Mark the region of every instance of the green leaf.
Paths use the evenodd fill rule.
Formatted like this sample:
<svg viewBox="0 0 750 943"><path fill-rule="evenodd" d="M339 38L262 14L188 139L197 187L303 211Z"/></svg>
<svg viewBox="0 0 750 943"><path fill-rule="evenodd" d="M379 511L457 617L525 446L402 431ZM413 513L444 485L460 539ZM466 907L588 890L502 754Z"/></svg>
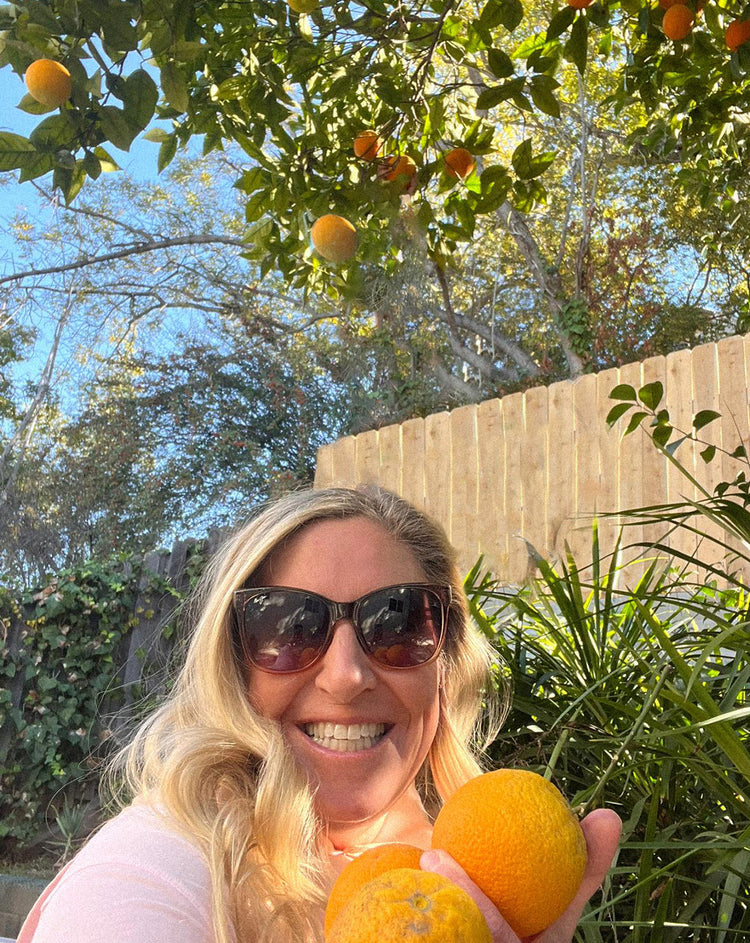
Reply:
<svg viewBox="0 0 750 943"><path fill-rule="evenodd" d="M523 87L524 83L523 77L518 77L500 85L484 89L477 98L477 111L486 111L511 98Z"/></svg>
<svg viewBox="0 0 750 943"><path fill-rule="evenodd" d="M157 161L157 169L160 174L171 162L176 154L178 141L176 135L172 135L160 145Z"/></svg>
<svg viewBox="0 0 750 943"><path fill-rule="evenodd" d="M480 17L480 27L484 29L493 29L500 25L505 26L509 31L513 31L523 19L524 12L522 3L518 0L488 0Z"/></svg>
<svg viewBox="0 0 750 943"><path fill-rule="evenodd" d="M34 148L41 151L57 150L64 147L69 149L76 132L75 126L68 112L64 112L50 116L37 125L30 135L29 139Z"/></svg>
<svg viewBox="0 0 750 943"><path fill-rule="evenodd" d="M161 66L160 76L161 89L166 100L171 107L181 113L187 112L189 104L189 96L187 83L181 71L174 62L170 60Z"/></svg>
<svg viewBox="0 0 750 943"><path fill-rule="evenodd" d="M641 424L644 419L648 417L648 413L642 411L638 411L632 414L629 424L623 435L628 435L635 431Z"/></svg>
<svg viewBox="0 0 750 943"><path fill-rule="evenodd" d="M627 384L620 384L613 388L609 395L610 399L625 400L635 402L637 401L637 396L634 386Z"/></svg>
<svg viewBox="0 0 750 943"><path fill-rule="evenodd" d="M693 426L696 431L698 431L717 419L721 418L721 414L712 410L701 410L693 417Z"/></svg>
<svg viewBox="0 0 750 943"><path fill-rule="evenodd" d="M531 140L526 138L515 150L512 157L512 163L518 177L523 180L530 180L543 174L553 161L555 156L554 152L547 152L533 157Z"/></svg>
<svg viewBox="0 0 750 943"><path fill-rule="evenodd" d="M509 77L513 75L515 70L513 63L509 55L502 50L497 48L493 48L488 51L488 63L491 71L495 77L499 79Z"/></svg>
<svg viewBox="0 0 750 943"><path fill-rule="evenodd" d="M8 171L24 167L36 154L35 148L25 137L9 132L0 132L0 171Z"/></svg>
<svg viewBox="0 0 750 943"><path fill-rule="evenodd" d="M559 119L561 115L559 102L550 89L548 85L534 81L540 76L535 76L532 80L529 90L532 99L537 108L544 113Z"/></svg>
<svg viewBox="0 0 750 943"><path fill-rule="evenodd" d="M606 424L611 427L616 422L627 412L632 408L632 404L623 402L617 404L611 408L606 418Z"/></svg>
<svg viewBox="0 0 750 943"><path fill-rule="evenodd" d="M136 128L136 133L146 127L153 117L158 100L158 90L155 82L148 73L143 70L136 70L127 77L124 90L124 113L127 121Z"/></svg>
<svg viewBox="0 0 750 943"><path fill-rule="evenodd" d="M587 61L587 51L588 37L587 20L585 15L581 15L576 18L573 24L569 38L563 50L564 57L575 64L580 74L584 74Z"/></svg>
<svg viewBox="0 0 750 943"><path fill-rule="evenodd" d="M141 129L128 121L123 111L114 106L107 106L99 107L98 114L101 130L109 141L121 150L128 151L134 139Z"/></svg>
<svg viewBox="0 0 750 943"><path fill-rule="evenodd" d="M659 423L652 431L651 435L654 442L658 445L662 447L666 446L674 430L670 424L666 423Z"/></svg>
<svg viewBox="0 0 750 943"><path fill-rule="evenodd" d="M645 406L650 409L655 410L663 398L663 384L657 380L643 386L638 393L638 397Z"/></svg>
<svg viewBox="0 0 750 943"><path fill-rule="evenodd" d="M710 445L703 449L700 453L701 457L705 463L709 463L714 457L716 453L716 446Z"/></svg>
<svg viewBox="0 0 750 943"><path fill-rule="evenodd" d="M575 19L576 13L574 8L566 4L563 8L554 14L548 26L546 36L546 41L549 42L557 38L568 29Z"/></svg>

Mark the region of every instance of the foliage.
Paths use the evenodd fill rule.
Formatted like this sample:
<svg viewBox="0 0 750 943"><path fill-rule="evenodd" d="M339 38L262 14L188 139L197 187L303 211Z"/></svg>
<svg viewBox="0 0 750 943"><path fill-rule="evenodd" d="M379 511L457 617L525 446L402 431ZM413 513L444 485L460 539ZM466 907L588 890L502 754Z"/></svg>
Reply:
<svg viewBox="0 0 750 943"><path fill-rule="evenodd" d="M467 582L473 613L496 644L513 682L512 708L504 730L491 751L496 764L534 768L551 777L582 812L606 804L619 812L624 822L623 841L615 869L605 885L601 903L594 904L578 931L580 940L662 941L739 939L750 930L750 899L744 879L748 863L750 760L746 720L750 673L747 593L742 590L686 586L676 571L660 573L654 563L631 591L624 588L628 572L618 563L618 549L608 561L600 558L595 529L592 568L582 571L571 557L557 569L540 560L540 578L517 592L501 588L474 570Z"/></svg>
<svg viewBox="0 0 750 943"><path fill-rule="evenodd" d="M746 45L731 53L724 43L724 27L744 10L723 0L707 5L685 42L670 43L661 31L662 7L622 0L577 11L568 6L525 7L519 0L489 0L480 4L438 0L408 7L385 0L366 7L325 1L309 15L296 16L282 0L136 2L128 0L20 0L4 9L2 62L21 75L32 60L44 56L63 60L73 74L73 98L55 113L44 117L28 139L7 132L0 137L0 166L30 180L49 172L70 201L86 180L116 166L110 145L125 151L143 130L159 145L158 166L162 169L191 138L201 137L206 152L236 141L247 155L236 184L245 197L249 255L258 260L262 275L276 267L293 285L357 298L363 286L357 264L332 271L310 253L308 235L313 220L330 210L352 219L365 234L358 259L393 271L399 266L405 238L398 232L405 199L413 207L409 227L419 235L431 260L442 267L459 244L472 237L478 219L495 216L507 202L523 212L544 201L546 175L558 152L545 141L545 129L558 126L576 106L575 77L607 72L611 80L598 91L614 120L627 129L634 154L667 167L677 164L682 185L705 208L718 196L727 214L745 190L750 51ZM376 162L353 161L350 147L357 132L372 127L382 133L388 154L409 153L418 163L417 194L404 194L400 183L383 181ZM482 159L482 170L461 183L445 174L443 154L460 144ZM513 142L502 141L502 125L510 112L516 130ZM727 233L724 227L707 232L707 246L717 246ZM21 107L41 117L45 109L26 97Z"/></svg>
<svg viewBox="0 0 750 943"><path fill-rule="evenodd" d="M43 586L28 590L19 598L4 588L0 592L0 624L3 642L0 675L0 838L6 851L39 835L51 811L61 829L65 852L73 848L80 829L80 813L96 796L97 768L116 738L111 727L118 709L138 698L139 684L126 692L121 685L130 634L135 625L154 616L148 609L157 593L180 596L174 587L144 569L142 558L118 557L63 570ZM161 630L173 635L174 625L168 621ZM141 664L145 675L149 663L144 651Z"/></svg>
<svg viewBox="0 0 750 943"><path fill-rule="evenodd" d="M607 423L611 426L627 416L629 420L623 435L631 434L640 429L646 431L655 447L694 487L698 498L647 508L635 509L629 514L633 521L651 523L667 523L688 529L701 538L706 546L718 551L719 560L704 547L701 564L711 576L738 586L744 586L745 576L743 569L750 559L750 487L747 449L741 442L732 451L705 440L703 430L722 417L716 410L702 409L693 416L691 428L687 431L674 428L668 409L661 406L664 394L663 383L654 380L637 390L629 384L620 384L611 391L610 398L618 400L607 415ZM711 494L677 455L677 450L687 443L698 451L702 461L707 464L722 455L734 460L739 469L733 480L719 482ZM668 542L658 541L652 544L654 550L682 558L690 566L694 561L688 555L671 547ZM714 530L705 526L710 522L716 526Z"/></svg>

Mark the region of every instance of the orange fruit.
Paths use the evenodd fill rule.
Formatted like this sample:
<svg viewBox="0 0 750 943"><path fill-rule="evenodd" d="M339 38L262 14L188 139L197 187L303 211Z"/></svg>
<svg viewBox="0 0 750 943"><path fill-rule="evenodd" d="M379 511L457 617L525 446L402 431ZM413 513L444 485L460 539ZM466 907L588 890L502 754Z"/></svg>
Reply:
<svg viewBox="0 0 750 943"><path fill-rule="evenodd" d="M735 50L750 39L750 20L737 19L730 23L726 30L725 37L726 44L731 51Z"/></svg>
<svg viewBox="0 0 750 943"><path fill-rule="evenodd" d="M369 161L373 160L378 157L384 143L375 130L364 130L358 134L354 141L353 146L354 153L356 157Z"/></svg>
<svg viewBox="0 0 750 943"><path fill-rule="evenodd" d="M25 72L25 81L29 94L37 101L49 108L58 107L68 100L72 91L72 81L70 73L67 68L57 61L48 59L38 59L31 63Z"/></svg>
<svg viewBox="0 0 750 943"><path fill-rule="evenodd" d="M459 147L451 150L445 155L446 171L450 176L461 179L464 179L470 175L474 169L475 165L475 161L473 155L465 148Z"/></svg>
<svg viewBox="0 0 750 943"><path fill-rule="evenodd" d="M368 849L348 864L340 874L332 887L325 910L325 932L327 936L338 913L362 886L385 872L400 868L418 869L422 850L414 846L403 843L389 843Z"/></svg>
<svg viewBox="0 0 750 943"><path fill-rule="evenodd" d="M437 816L433 830L432 847L446 850L494 903L518 936L526 937L544 930L563 913L579 888L587 862L586 842L578 821L557 788L541 776L528 770L502 769L478 776L459 788L447 801Z"/></svg>
<svg viewBox="0 0 750 943"><path fill-rule="evenodd" d="M350 221L340 216L332 214L326 214L315 221L311 229L311 239L316 250L323 258L336 263L348 261L354 254L357 248L358 240L357 230Z"/></svg>
<svg viewBox="0 0 750 943"><path fill-rule="evenodd" d="M586 8L592 4L594 0L567 0L569 6L573 7L575 9L582 9Z"/></svg>
<svg viewBox="0 0 750 943"><path fill-rule="evenodd" d="M339 913L326 937L327 943L429 943L457 943L463 941L474 943L493 943L490 930L477 905L467 893L442 875L410 868L399 868L382 874L361 887Z"/></svg>
<svg viewBox="0 0 750 943"><path fill-rule="evenodd" d="M676 3L666 10L662 22L662 28L665 35L670 39L677 41L684 39L692 30L694 21L694 16L692 11L685 5L681 3Z"/></svg>
<svg viewBox="0 0 750 943"><path fill-rule="evenodd" d="M410 157L406 155L402 155L388 158L386 166L388 167L383 175L385 179L390 181L395 180L400 177L404 177L407 182L416 174L417 168L415 161Z"/></svg>

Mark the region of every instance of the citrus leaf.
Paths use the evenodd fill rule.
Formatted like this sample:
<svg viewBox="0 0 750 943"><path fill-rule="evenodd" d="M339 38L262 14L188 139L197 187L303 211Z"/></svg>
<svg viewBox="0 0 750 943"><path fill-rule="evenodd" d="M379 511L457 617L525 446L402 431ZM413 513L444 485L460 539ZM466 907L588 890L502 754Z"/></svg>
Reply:
<svg viewBox="0 0 750 943"><path fill-rule="evenodd" d="M587 60L587 50L588 36L587 21L585 16L579 16L573 24L569 38L563 50L564 57L575 64L580 74L585 72Z"/></svg>
<svg viewBox="0 0 750 943"><path fill-rule="evenodd" d="M634 387L628 384L619 384L613 388L609 395L609 399L626 400L633 402L637 402L637 395Z"/></svg>
<svg viewBox="0 0 750 943"><path fill-rule="evenodd" d="M36 153L34 148L30 141L19 135L8 132L0 132L0 171L7 171L24 167Z"/></svg>
<svg viewBox="0 0 750 943"><path fill-rule="evenodd" d="M643 386L638 393L638 397L645 406L650 409L655 410L661 401L663 396L663 384L659 381L654 381Z"/></svg>
<svg viewBox="0 0 750 943"><path fill-rule="evenodd" d="M162 65L160 72L161 88L164 96L169 105L177 111L184 114L188 109L189 101L188 86L181 72L174 62L170 60Z"/></svg>
<svg viewBox="0 0 750 943"><path fill-rule="evenodd" d="M697 431L703 428L715 420L721 418L721 414L712 410L701 410L693 417L693 428Z"/></svg>

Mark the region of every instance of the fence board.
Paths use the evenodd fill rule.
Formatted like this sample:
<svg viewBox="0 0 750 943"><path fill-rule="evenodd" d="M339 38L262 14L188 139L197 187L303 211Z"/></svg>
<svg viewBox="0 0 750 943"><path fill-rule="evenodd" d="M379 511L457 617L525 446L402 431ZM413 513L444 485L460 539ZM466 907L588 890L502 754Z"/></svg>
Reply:
<svg viewBox="0 0 750 943"><path fill-rule="evenodd" d="M451 528L451 496L450 489L451 463L449 414L447 411L430 415L425 418L425 495L424 510L441 522L450 538Z"/></svg>
<svg viewBox="0 0 750 943"><path fill-rule="evenodd" d="M537 387L526 392L523 398L524 408L524 426L521 444L521 504L522 514L521 531L524 538L542 556L548 556L550 549L547 534L547 467L548 445L546 432L549 420L548 391L546 387Z"/></svg>
<svg viewBox="0 0 750 943"><path fill-rule="evenodd" d="M547 546L556 559L565 559L565 545L574 522L572 510L575 505L574 411L569 382L558 382L550 386L548 391L547 468Z"/></svg>
<svg viewBox="0 0 750 943"><path fill-rule="evenodd" d="M521 460L520 437L523 426L523 394L516 393L505 397L503 401L503 431L506 443L505 464L506 472L504 481L503 498L504 516L508 537L508 563L510 579L522 581L528 570L528 554L522 538L522 513L520 485L522 472Z"/></svg>
<svg viewBox="0 0 750 943"><path fill-rule="evenodd" d="M401 494L412 503L419 507L423 506L425 498L425 424L423 418L416 418L406 421L402 426L402 451L404 458L401 471L402 479Z"/></svg>
<svg viewBox="0 0 750 943"><path fill-rule="evenodd" d="M483 562L484 567L495 572L506 572L508 563L508 538L504 515L503 494L505 471L505 439L503 435L502 401L496 398L480 403L477 408L477 431L481 430L477 440L477 469L478 473L477 496L478 519L477 530L479 546L485 558Z"/></svg>
<svg viewBox="0 0 750 943"><path fill-rule="evenodd" d="M476 405L472 404L455 409L450 414L451 468L451 540L459 551L459 561L463 571L468 571L479 555L477 500L478 483L477 478L477 458Z"/></svg>
<svg viewBox="0 0 750 943"><path fill-rule="evenodd" d="M380 477L380 482L384 487L397 493L401 493L402 479L401 473L403 465L401 447L400 425L390 425L379 430L378 437L381 470Z"/></svg>
<svg viewBox="0 0 750 943"><path fill-rule="evenodd" d="M379 482L381 464L377 430L370 430L355 437L355 474L356 484L369 484Z"/></svg>

